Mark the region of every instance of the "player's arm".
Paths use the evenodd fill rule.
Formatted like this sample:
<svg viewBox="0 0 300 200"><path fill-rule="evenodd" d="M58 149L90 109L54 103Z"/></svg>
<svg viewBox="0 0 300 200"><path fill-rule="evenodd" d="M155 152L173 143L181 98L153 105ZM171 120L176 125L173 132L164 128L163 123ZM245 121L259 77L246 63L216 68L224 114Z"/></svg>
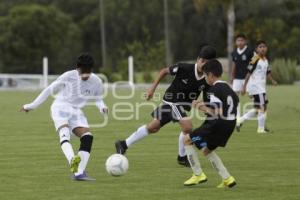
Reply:
<svg viewBox="0 0 300 200"><path fill-rule="evenodd" d="M34 101L28 104L23 105L20 111L23 112L30 112L28 111L33 110L40 106L43 102L45 102L55 87L56 87L58 83L56 82L53 83L43 90Z"/></svg>
<svg viewBox="0 0 300 200"><path fill-rule="evenodd" d="M245 78L245 83L244 81L243 87L241 93L243 95L247 94L246 93L246 88L249 81L249 79L251 75L251 74L252 73L248 72Z"/></svg>
<svg viewBox="0 0 300 200"><path fill-rule="evenodd" d="M276 80L275 81L271 74L271 70L269 66L268 68L267 74L267 78L271 81L273 85L277 85L278 84Z"/></svg>
<svg viewBox="0 0 300 200"><path fill-rule="evenodd" d="M95 95L96 95L95 98L95 104L98 109L99 109L100 113L104 114L108 114L108 108L105 103L102 97L104 88L103 89L103 84L101 80L99 78L99 83L98 90Z"/></svg>
<svg viewBox="0 0 300 200"><path fill-rule="evenodd" d="M62 85L63 87L65 82L64 83L65 78L69 75L66 73L65 73L58 78L58 79L53 82L40 93L36 99L32 102L28 104L23 105L21 109L19 110L22 112L28 112L31 110L35 109L40 106L43 102L45 102L50 95L52 93L56 92L61 89Z"/></svg>
<svg viewBox="0 0 300 200"><path fill-rule="evenodd" d="M152 85L147 92L146 96L146 100L150 100L152 98L155 91L157 87L160 82L166 75L170 74L170 70L169 67L168 67L161 69L158 76L157 77L154 81Z"/></svg>
<svg viewBox="0 0 300 200"><path fill-rule="evenodd" d="M212 116L222 116L223 112L221 106L216 104L213 105L215 106L209 107L203 102L198 100L195 100L192 102L192 106L197 109Z"/></svg>

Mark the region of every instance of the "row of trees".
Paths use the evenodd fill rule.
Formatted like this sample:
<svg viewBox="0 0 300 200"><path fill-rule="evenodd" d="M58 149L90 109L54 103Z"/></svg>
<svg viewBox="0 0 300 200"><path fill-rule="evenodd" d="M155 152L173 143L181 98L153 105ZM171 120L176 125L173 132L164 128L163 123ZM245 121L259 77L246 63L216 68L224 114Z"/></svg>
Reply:
<svg viewBox="0 0 300 200"><path fill-rule="evenodd" d="M85 51L91 52L96 58L97 66L101 67L102 60L100 15L101 17L99 0L13 0L1 0L0 5L0 72L13 73L41 73L41 60L43 56L48 56L50 60L50 73L60 73L71 67L74 60L79 53ZM167 0L168 8L170 51L173 62L184 60L190 60L195 58L201 46L208 43L214 45L217 49L219 56L227 56L227 45L228 5L231 1L234 5L235 17L235 32L244 32L252 45L258 39L266 39L270 45L270 57L287 57L300 61L300 56L297 52L300 47L300 2L296 0L238 0L232 1L210 0ZM114 71L126 75L127 57L132 54L135 58L135 66L138 71L152 71L165 65L164 0L102 0L105 22L106 44L106 54L107 66L103 66L103 71L109 74Z"/></svg>

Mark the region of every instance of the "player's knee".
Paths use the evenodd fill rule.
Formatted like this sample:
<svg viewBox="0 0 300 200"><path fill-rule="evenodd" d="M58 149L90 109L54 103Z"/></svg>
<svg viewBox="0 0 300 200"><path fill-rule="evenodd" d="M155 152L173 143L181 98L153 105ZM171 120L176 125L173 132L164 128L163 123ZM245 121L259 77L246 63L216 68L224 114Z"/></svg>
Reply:
<svg viewBox="0 0 300 200"><path fill-rule="evenodd" d="M183 127L182 126L182 131L186 134L190 134L192 131L192 126L188 125Z"/></svg>
<svg viewBox="0 0 300 200"><path fill-rule="evenodd" d="M151 123L146 126L147 129L149 134L157 133L160 129L160 123L154 122L155 123Z"/></svg>
<svg viewBox="0 0 300 200"><path fill-rule="evenodd" d="M160 128L158 127L148 127L147 129L149 133L150 134L157 133L158 132Z"/></svg>
<svg viewBox="0 0 300 200"><path fill-rule="evenodd" d="M90 153L91 151L93 140L93 136L90 132L86 132L88 133L83 134L80 139L81 142L79 151L85 151Z"/></svg>
<svg viewBox="0 0 300 200"><path fill-rule="evenodd" d="M69 142L70 140L70 131L68 127L63 127L61 128L60 128L58 132L59 132L60 142L61 145L66 142Z"/></svg>

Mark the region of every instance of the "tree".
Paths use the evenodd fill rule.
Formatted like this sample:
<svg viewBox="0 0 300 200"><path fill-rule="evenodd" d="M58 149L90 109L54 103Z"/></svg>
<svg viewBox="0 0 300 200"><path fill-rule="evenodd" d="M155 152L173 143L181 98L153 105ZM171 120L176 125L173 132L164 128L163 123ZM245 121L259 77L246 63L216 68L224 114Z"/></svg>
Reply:
<svg viewBox="0 0 300 200"><path fill-rule="evenodd" d="M0 17L0 47L1 63L3 72L14 73L14 72L23 73L41 73L41 64L43 56L48 56L50 61L50 71L52 72L59 73L65 70L68 65L72 64L73 60L79 52L81 44L81 32L77 25L73 23L70 17L63 13L53 6L45 6L34 4L29 5L22 5L12 8L7 16Z"/></svg>
<svg viewBox="0 0 300 200"><path fill-rule="evenodd" d="M227 58L228 56L229 78L231 75L232 62L231 55L232 50L233 52L234 46L234 40L235 20L235 15L234 0L209 0L211 1L205 0L194 0L195 5L197 9L201 12L206 6L211 9L219 5L221 5L226 11L225 10L226 15L227 33Z"/></svg>

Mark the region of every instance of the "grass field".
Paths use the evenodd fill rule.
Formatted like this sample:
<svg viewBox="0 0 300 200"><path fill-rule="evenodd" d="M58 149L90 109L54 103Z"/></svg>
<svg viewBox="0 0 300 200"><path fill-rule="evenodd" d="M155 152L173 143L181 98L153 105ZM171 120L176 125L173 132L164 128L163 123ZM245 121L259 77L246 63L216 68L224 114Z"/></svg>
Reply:
<svg viewBox="0 0 300 200"><path fill-rule="evenodd" d="M0 92L0 120L1 124L0 133L0 200L83 200L121 199L126 200L187 200L191 199L212 200L300 200L300 137L299 133L300 105L300 86L280 86L269 88L269 96L270 102L267 122L269 127L274 130L274 134L260 135L256 133L257 121L251 121L243 126L242 133L234 133L225 149L219 149L218 153L222 158L225 164L238 181L238 186L232 190L224 189L218 189L214 187L221 181L206 159L201 155L202 166L209 179L207 183L193 187L184 187L183 182L192 175L190 169L179 166L176 162L179 128L178 124L170 124L163 128L157 135L149 137L133 146L127 153L130 165L129 171L125 176L116 178L108 175L105 170L104 164L107 157L114 152L114 140L124 138L133 132L138 127L151 119L149 115L151 108L145 108L140 112L141 116L139 120L119 121L109 118L109 124L104 128L93 128L92 131L95 137L92 155L88 168L89 174L97 178L97 182L74 182L69 179L69 170L65 159L59 147L59 143L49 113L50 100L32 113L26 114L17 112L22 104L29 102L36 96L37 92ZM100 118L96 109L88 108L86 113L91 123L97 122ZM137 92L131 102L142 102L141 93ZM116 101L110 94L106 100L110 108ZM75 137L72 141L76 150L78 147L78 141ZM199 125L201 121L194 121L195 126ZM249 99L243 97L244 101Z"/></svg>

